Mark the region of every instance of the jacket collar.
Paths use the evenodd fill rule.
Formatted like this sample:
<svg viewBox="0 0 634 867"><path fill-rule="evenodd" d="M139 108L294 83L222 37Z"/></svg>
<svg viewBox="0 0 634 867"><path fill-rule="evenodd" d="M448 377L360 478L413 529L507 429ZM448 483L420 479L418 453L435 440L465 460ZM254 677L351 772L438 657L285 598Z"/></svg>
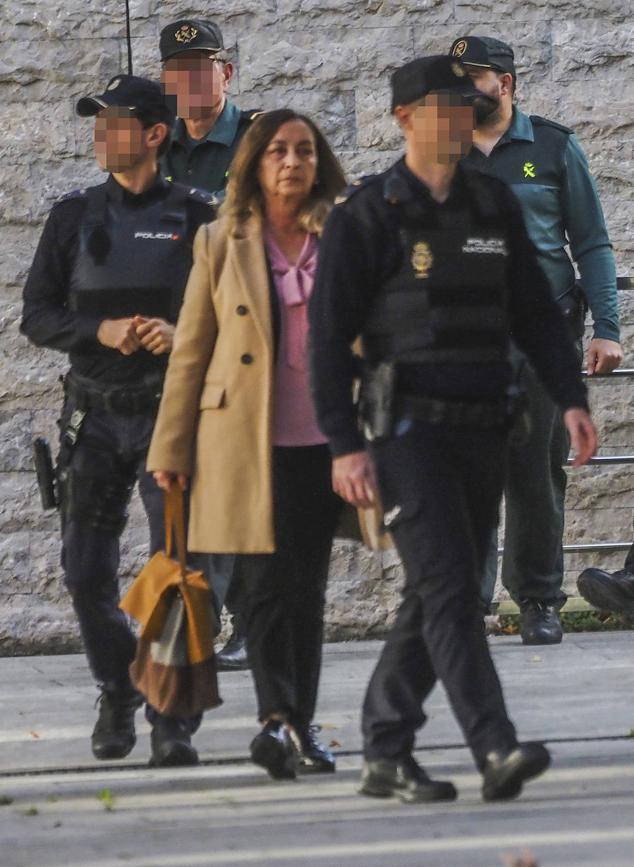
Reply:
<svg viewBox="0 0 634 867"><path fill-rule="evenodd" d="M201 141L220 144L229 147L233 144L235 138L241 115L241 110L227 99L222 112L209 132ZM183 119L178 117L173 134L173 142L182 147L186 146L187 131Z"/></svg>

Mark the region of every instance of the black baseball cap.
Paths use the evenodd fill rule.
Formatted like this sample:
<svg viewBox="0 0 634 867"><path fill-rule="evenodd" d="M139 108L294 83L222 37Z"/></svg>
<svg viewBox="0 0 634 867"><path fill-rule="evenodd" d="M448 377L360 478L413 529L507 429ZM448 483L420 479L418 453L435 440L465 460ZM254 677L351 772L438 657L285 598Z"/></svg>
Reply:
<svg viewBox="0 0 634 867"><path fill-rule="evenodd" d="M142 121L153 123L163 122L172 127L174 120L174 114L167 102L160 84L149 79L123 74L115 76L109 81L103 94L97 95L88 95L79 99L76 106L77 113L83 117L93 116L99 113L102 109L113 106L117 106L128 109L131 113Z"/></svg>
<svg viewBox="0 0 634 867"><path fill-rule="evenodd" d="M420 99L433 92L441 92L454 93L467 100L471 100L483 96L475 87L462 63L446 55L435 55L416 59L395 70L391 78L392 94L392 113L397 105L407 105Z"/></svg>
<svg viewBox="0 0 634 867"><path fill-rule="evenodd" d="M224 53L224 44L221 29L215 22L197 19L181 19L165 26L160 32L159 48L162 62L182 52L194 50L206 51L215 54Z"/></svg>
<svg viewBox="0 0 634 867"><path fill-rule="evenodd" d="M454 40L449 52L450 56L459 60L466 65L489 68L502 72L510 73L515 77L514 53L512 48L507 44L493 37L464 36Z"/></svg>

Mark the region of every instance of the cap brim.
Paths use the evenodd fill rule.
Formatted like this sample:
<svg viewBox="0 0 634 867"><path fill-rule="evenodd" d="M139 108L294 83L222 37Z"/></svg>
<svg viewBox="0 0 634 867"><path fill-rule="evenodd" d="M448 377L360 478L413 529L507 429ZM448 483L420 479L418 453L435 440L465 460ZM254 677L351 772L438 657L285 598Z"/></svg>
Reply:
<svg viewBox="0 0 634 867"><path fill-rule="evenodd" d="M99 97L91 96L86 96L81 98L80 98L76 105L76 111L79 116L84 117L96 116L102 109L107 108L109 104Z"/></svg>
<svg viewBox="0 0 634 867"><path fill-rule="evenodd" d="M191 47L183 46L161 57L161 62L164 62L169 59L182 53L194 51L202 53L206 52L209 54L219 54L224 52L225 48L196 47Z"/></svg>

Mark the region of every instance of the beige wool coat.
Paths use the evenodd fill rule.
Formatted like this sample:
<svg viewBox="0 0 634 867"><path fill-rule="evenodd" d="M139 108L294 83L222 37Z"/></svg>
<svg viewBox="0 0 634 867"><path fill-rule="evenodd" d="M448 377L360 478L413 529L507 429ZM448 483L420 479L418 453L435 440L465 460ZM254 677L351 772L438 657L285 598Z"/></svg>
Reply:
<svg viewBox="0 0 634 867"><path fill-rule="evenodd" d="M162 398L147 460L147 469L184 473L191 477L191 496L188 546L191 551L209 552L266 553L274 551L272 504L272 446L273 332L268 275L260 220L253 218L237 233L230 228L227 218L200 227L194 243L194 260L178 322Z"/></svg>
<svg viewBox="0 0 634 867"><path fill-rule="evenodd" d="M147 459L147 468L189 475L191 490L188 550L198 552L231 553L272 553L275 549L272 494L272 410L274 343L270 292L261 221L253 218L236 234L225 217L199 228L194 245L194 260L178 322L159 411ZM381 509L357 511L347 506L342 515L338 535L364 540L368 546L377 549L391 546L391 538L381 530Z"/></svg>

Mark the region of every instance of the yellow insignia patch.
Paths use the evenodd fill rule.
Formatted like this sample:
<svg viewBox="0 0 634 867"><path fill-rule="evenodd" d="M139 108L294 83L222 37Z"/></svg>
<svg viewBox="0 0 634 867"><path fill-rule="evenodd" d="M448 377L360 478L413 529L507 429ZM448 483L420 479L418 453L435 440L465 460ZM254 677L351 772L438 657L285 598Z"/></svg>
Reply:
<svg viewBox="0 0 634 867"><path fill-rule="evenodd" d="M533 163L529 162L525 162L523 166L524 178L536 178L536 169Z"/></svg>
<svg viewBox="0 0 634 867"><path fill-rule="evenodd" d="M198 35L198 29L191 25L183 25L175 32L174 37L177 42L185 44L190 42Z"/></svg>
<svg viewBox="0 0 634 867"><path fill-rule="evenodd" d="M452 72L458 77L465 77L466 73L463 67L458 63L454 62L451 66Z"/></svg>
<svg viewBox="0 0 634 867"><path fill-rule="evenodd" d="M427 242L419 241L414 246L412 250L411 261L413 268L416 273L416 278L420 279L424 279L429 276L429 272L433 264L433 257L430 246Z"/></svg>
<svg viewBox="0 0 634 867"><path fill-rule="evenodd" d="M463 56L467 49L467 40L460 40L455 46L452 52L454 56L459 58Z"/></svg>

